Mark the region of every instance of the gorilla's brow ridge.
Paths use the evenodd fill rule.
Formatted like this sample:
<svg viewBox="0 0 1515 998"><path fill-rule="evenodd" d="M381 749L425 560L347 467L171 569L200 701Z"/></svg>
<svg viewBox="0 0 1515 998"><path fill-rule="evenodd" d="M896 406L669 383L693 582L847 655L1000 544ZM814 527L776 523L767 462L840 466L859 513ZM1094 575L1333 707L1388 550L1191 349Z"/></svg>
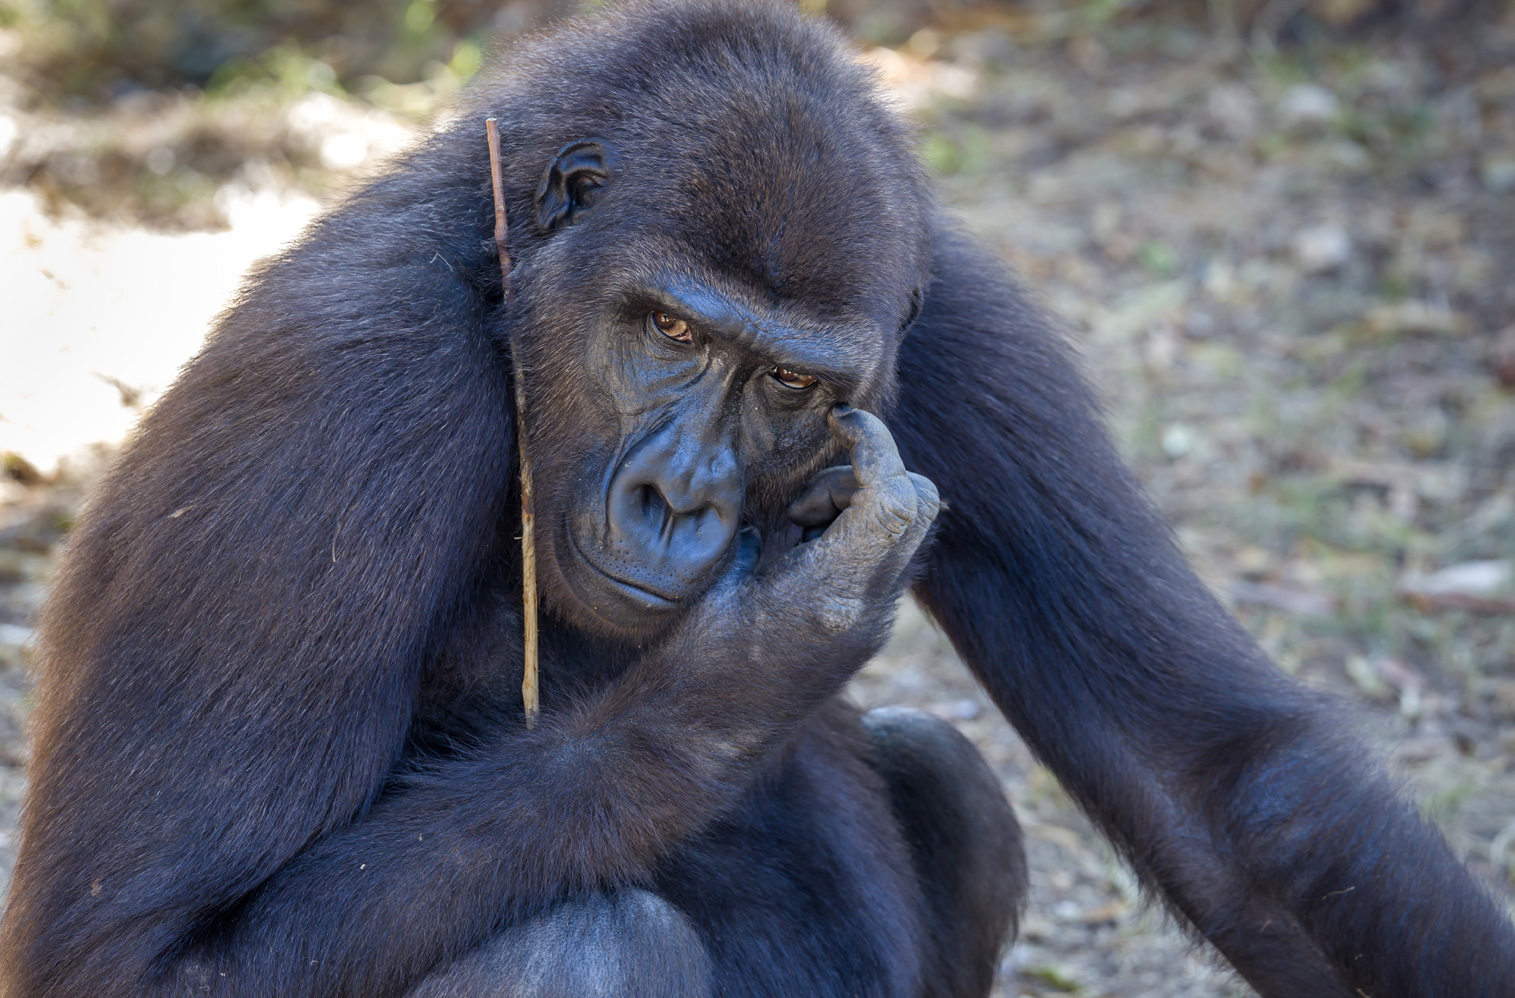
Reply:
<svg viewBox="0 0 1515 998"><path fill-rule="evenodd" d="M882 339L877 329L865 323L825 323L822 329L814 322L785 322L773 315L775 310L757 308L737 295L725 293L700 282L677 278L654 286L652 296L667 302L669 308L707 334L750 351L784 367L816 376L845 394L856 393L871 380L883 359L879 345Z"/></svg>

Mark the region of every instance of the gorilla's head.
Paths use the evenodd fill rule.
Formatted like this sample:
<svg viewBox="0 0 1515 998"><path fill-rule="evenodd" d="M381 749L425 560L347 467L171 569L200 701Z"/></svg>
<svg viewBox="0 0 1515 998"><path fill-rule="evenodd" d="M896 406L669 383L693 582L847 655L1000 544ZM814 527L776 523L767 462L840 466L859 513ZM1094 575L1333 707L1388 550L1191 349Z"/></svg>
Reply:
<svg viewBox="0 0 1515 998"><path fill-rule="evenodd" d="M781 5L738 5L739 18L696 3L663 20L610 16L570 30L518 73L511 98L529 94L552 144L541 143L528 237L519 239L511 319L526 371L530 452L535 470L540 571L549 606L580 626L628 637L658 630L707 589L728 560L740 529L751 525L771 540L785 528L784 504L805 478L837 454L825 416L839 401L874 410L890 401L898 341L919 308L928 278L928 200L907 130L881 98L871 74L842 43ZM535 64L562 78L563 60L579 60L579 92L542 94L532 90Z"/></svg>

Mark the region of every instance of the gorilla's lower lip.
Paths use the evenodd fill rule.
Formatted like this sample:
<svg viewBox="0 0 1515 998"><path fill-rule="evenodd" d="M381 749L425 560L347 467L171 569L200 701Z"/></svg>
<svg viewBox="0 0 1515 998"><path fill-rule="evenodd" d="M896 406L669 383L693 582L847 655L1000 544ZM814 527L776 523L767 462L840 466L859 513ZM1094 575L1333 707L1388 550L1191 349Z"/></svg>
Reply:
<svg viewBox="0 0 1515 998"><path fill-rule="evenodd" d="M577 559L599 577L650 611L664 611L675 609L679 603L675 599L614 576L597 565L582 549L571 531L567 531L570 548Z"/></svg>

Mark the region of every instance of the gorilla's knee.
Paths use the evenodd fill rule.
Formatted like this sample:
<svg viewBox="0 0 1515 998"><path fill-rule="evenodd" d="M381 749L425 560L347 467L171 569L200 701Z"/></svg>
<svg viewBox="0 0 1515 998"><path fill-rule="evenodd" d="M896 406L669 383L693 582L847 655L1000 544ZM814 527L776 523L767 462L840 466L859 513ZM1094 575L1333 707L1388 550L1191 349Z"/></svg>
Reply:
<svg viewBox="0 0 1515 998"><path fill-rule="evenodd" d="M971 742L948 723L918 710L891 707L872 710L862 720L876 747L873 765L888 784L892 811L902 827L930 907L940 962L935 975L953 980L943 994L987 994L1002 946L1012 936L1025 899L1028 879L1020 828L998 779Z"/></svg>
<svg viewBox="0 0 1515 998"><path fill-rule="evenodd" d="M563 902L544 915L513 927L429 978L412 994L412 998L693 998L706 998L710 994L708 957L697 933L684 915L661 898L643 890L629 889Z"/></svg>
<svg viewBox="0 0 1515 998"><path fill-rule="evenodd" d="M1024 898L1027 876L1020 828L998 778L971 742L947 722L919 710L887 706L868 712L862 720L875 745L874 767L888 782L894 814L904 823L913 847L974 877L985 878L997 897L1009 900L1014 910Z"/></svg>

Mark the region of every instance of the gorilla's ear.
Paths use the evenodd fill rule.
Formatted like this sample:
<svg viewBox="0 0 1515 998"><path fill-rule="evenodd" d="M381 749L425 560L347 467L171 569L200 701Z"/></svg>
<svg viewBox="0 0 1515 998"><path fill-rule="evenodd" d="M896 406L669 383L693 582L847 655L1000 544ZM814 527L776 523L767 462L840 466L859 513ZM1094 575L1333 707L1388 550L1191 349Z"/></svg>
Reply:
<svg viewBox="0 0 1515 998"><path fill-rule="evenodd" d="M618 157L613 147L598 138L585 138L569 143L560 149L546 169L537 196L537 221L543 230L550 231L575 222L578 215L592 207L598 198L602 188L610 182Z"/></svg>

